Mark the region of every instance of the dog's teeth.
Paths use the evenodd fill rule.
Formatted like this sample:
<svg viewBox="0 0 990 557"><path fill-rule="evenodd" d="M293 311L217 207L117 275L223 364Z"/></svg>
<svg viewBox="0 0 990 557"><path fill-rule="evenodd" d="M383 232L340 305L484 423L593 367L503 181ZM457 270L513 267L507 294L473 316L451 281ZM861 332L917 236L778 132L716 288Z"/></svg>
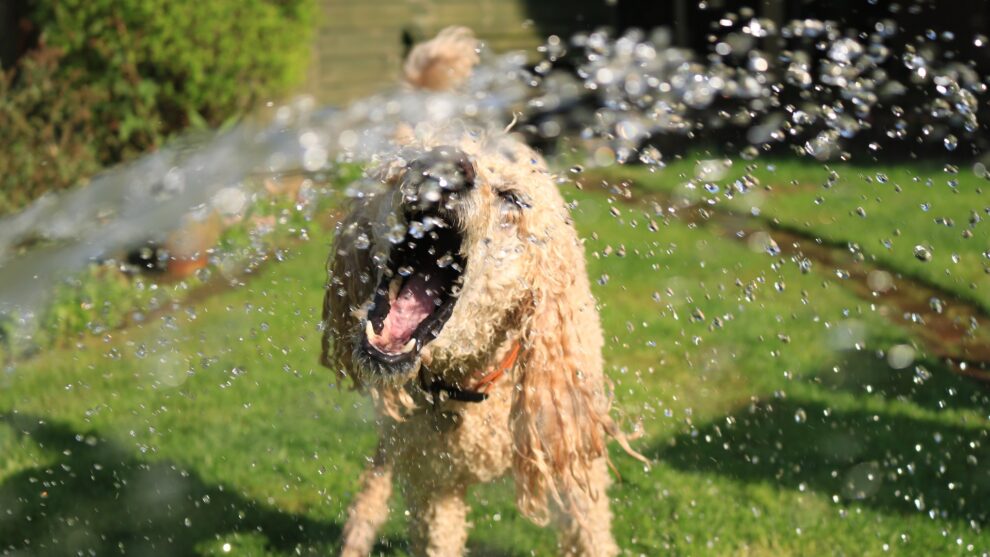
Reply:
<svg viewBox="0 0 990 557"><path fill-rule="evenodd" d="M371 322L370 320L366 322L366 330L365 328L366 336L369 340L370 339L374 338L376 336Z"/></svg>
<svg viewBox="0 0 990 557"><path fill-rule="evenodd" d="M400 352L403 353L407 353L411 352L414 348L416 343L414 339L411 339L403 346Z"/></svg>
<svg viewBox="0 0 990 557"><path fill-rule="evenodd" d="M389 297L390 303L396 301L401 285L401 277L396 277L390 282L389 287Z"/></svg>

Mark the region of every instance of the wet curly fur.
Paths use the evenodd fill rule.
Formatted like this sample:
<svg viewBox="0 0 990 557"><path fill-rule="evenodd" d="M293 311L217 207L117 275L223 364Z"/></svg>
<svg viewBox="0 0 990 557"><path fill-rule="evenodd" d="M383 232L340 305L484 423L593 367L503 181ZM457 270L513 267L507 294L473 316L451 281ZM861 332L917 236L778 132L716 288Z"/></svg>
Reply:
<svg viewBox="0 0 990 557"><path fill-rule="evenodd" d="M463 554L468 532L466 494L471 485L494 480L509 472L514 478L518 510L540 525L553 521L558 530L560 554L608 556L619 552L610 532L606 441L611 435L631 452L610 415L611 400L602 368L602 331L585 269L583 246L573 227L565 203L541 157L507 134L422 126L402 136L403 145L373 175L380 187L357 200L348 217L340 224L328 264L328 282L324 306L323 362L372 396L378 412L379 445L351 508L343 537L342 555L368 555L375 541L377 528L385 521L393 482L401 489L409 506L411 548L416 555L450 556ZM461 291L443 328L410 362L389 366L370 357L362 347L370 304L393 247L387 236L404 204L401 185L412 161L442 145L453 146L470 161L473 183L446 215L461 236L460 253L466 262ZM420 388L419 376L425 373L468 390L517 348L519 354L507 374L493 383L487 400L477 403L449 400Z"/></svg>

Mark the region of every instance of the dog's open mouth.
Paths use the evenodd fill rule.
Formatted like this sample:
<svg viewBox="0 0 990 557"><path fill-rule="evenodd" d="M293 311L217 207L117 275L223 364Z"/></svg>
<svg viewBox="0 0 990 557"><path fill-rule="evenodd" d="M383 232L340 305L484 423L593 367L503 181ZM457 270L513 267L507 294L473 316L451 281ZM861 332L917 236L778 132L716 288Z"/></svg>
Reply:
<svg viewBox="0 0 990 557"><path fill-rule="evenodd" d="M460 232L438 219L431 219L434 228L417 238L407 236L403 243L394 248L386 271L374 295L373 305L368 314L364 335L364 347L368 354L385 364L393 364L412 360L420 350L437 336L452 313L459 291L466 262L459 253L462 239Z"/></svg>
<svg viewBox="0 0 990 557"><path fill-rule="evenodd" d="M372 299L362 336L361 348L370 357L396 371L395 365L411 363L423 348L438 336L452 313L459 294L466 262L460 252L463 238L456 224L456 207L461 197L473 187L475 174L467 155L454 148L442 146L431 149L408 164L398 186L403 198L404 220L409 224L401 241L393 243L388 262Z"/></svg>

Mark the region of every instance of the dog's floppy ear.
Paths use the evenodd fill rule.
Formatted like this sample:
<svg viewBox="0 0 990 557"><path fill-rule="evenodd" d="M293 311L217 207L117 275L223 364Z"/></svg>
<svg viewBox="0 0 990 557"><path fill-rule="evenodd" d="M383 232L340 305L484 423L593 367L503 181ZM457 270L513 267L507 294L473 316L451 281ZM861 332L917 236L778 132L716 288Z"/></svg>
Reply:
<svg viewBox="0 0 990 557"><path fill-rule="evenodd" d="M385 222L381 215L388 212L391 199L382 191L375 196L366 197L352 207L348 215L337 227L332 248L327 264L327 279L322 316L322 337L320 363L336 372L338 380L349 380L355 389L366 389L386 413L398 421L402 419L402 412L413 407L412 399L399 385L367 385L356 371L354 359L355 345L363 332L360 323L366 309L363 305L370 297L377 283L372 246L358 246L380 235L375 233L373 222Z"/></svg>
<svg viewBox="0 0 990 557"><path fill-rule="evenodd" d="M571 227L562 225L554 231L554 241L535 248L541 254L532 276L532 296L524 310L521 354L515 377L510 423L513 439L513 461L517 503L521 512L540 525L549 519L548 505L550 496L559 504L574 490L582 490L593 497L606 496L595 492L587 473L595 460L606 456L606 437L611 435L628 447L609 413L611 401L605 389L601 358L602 334L583 263L583 249Z"/></svg>
<svg viewBox="0 0 990 557"><path fill-rule="evenodd" d="M352 344L349 340L354 336L355 326L354 312L371 293L371 282L361 282L360 274L370 267L370 257L366 250L357 249L354 244L357 236L366 233L359 218L353 216L338 226L333 245L327 264L327 278L322 315L323 324L320 363L334 370L341 376L351 379L354 387L361 387L360 379L353 373Z"/></svg>

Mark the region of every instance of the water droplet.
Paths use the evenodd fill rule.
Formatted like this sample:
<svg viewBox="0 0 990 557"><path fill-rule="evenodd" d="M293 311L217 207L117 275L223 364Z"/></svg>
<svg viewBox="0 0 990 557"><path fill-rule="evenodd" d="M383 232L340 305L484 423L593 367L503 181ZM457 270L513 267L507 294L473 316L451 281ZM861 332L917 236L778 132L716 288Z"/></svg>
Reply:
<svg viewBox="0 0 990 557"><path fill-rule="evenodd" d="M387 236L390 242L394 244L398 244L402 242L405 238L407 229L404 225L400 223L396 223L389 231Z"/></svg>
<svg viewBox="0 0 990 557"><path fill-rule="evenodd" d="M439 268L445 268L449 266L454 260L454 258L450 253L445 254L437 260L437 264Z"/></svg>
<svg viewBox="0 0 990 557"><path fill-rule="evenodd" d="M899 344L890 348L887 353L887 361L891 368L896 369L905 369L913 364L915 356L915 351L912 346L905 344Z"/></svg>

